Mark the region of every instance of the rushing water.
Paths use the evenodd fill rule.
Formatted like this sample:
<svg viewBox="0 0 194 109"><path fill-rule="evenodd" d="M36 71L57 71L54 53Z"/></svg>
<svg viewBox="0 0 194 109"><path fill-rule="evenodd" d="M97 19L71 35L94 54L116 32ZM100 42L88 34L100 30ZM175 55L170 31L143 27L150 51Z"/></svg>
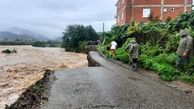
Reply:
<svg viewBox="0 0 194 109"><path fill-rule="evenodd" d="M86 54L80 54L65 52L63 49L59 48L35 48L31 46L0 46L0 51L7 49L11 49L11 50L15 49L19 53L11 54L6 54L0 53L0 109L4 109L6 103L7 104L12 104L24 90L33 84L42 77L43 74L46 69L55 69L53 70L68 68L75 68L88 65L87 64Z"/></svg>

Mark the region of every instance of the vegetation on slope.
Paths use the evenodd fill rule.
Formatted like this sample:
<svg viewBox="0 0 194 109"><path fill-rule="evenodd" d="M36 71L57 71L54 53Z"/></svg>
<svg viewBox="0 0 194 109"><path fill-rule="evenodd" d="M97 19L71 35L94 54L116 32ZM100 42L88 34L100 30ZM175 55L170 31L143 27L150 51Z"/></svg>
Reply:
<svg viewBox="0 0 194 109"><path fill-rule="evenodd" d="M128 55L124 50L124 49L128 43L131 39L132 38L136 38L138 42L141 46L141 52L139 60L141 66L146 69L152 70L159 74L161 79L163 80L170 81L180 79L178 80L183 80L185 81L194 83L194 59L192 56L190 63L188 63L186 67L181 69L177 68L176 69L175 63L176 59L176 55L175 53L178 46L179 40L179 31L186 28L190 33L191 36L194 37L194 11L190 12L192 13L184 13L179 16L175 19L173 20L169 20L165 22L155 21L151 21L145 24L138 24L133 22L127 25L123 26L116 26L112 27L111 31L106 33L103 42L101 46L99 46L99 50L106 55L106 56L111 58L107 49L106 48L109 43L115 38L118 43L118 50L117 48L115 59L128 63L129 62Z"/></svg>

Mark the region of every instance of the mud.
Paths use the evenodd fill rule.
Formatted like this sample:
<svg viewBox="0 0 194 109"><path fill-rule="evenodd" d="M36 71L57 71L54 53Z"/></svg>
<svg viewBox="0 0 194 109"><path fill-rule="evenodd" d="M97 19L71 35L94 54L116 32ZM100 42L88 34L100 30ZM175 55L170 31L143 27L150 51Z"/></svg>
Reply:
<svg viewBox="0 0 194 109"><path fill-rule="evenodd" d="M54 80L56 79L54 75L53 76L54 72L54 71L47 69L49 70L46 70L44 75L42 79L38 81L33 85L26 90L14 104L10 105L11 106L6 105L6 109L40 109L42 103L43 105L47 100L48 102L49 91Z"/></svg>

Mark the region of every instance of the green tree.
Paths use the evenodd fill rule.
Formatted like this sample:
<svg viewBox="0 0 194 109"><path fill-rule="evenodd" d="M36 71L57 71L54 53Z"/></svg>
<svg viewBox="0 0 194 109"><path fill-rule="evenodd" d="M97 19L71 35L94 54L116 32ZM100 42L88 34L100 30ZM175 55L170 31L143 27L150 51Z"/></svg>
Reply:
<svg viewBox="0 0 194 109"><path fill-rule="evenodd" d="M99 39L99 36L98 35L91 25L87 26L79 25L71 25L67 26L67 27L63 33L63 39L62 37L63 41L62 46L63 47L68 51L72 51L79 52L83 49L84 45L83 44L87 45L86 44L85 41L95 41Z"/></svg>

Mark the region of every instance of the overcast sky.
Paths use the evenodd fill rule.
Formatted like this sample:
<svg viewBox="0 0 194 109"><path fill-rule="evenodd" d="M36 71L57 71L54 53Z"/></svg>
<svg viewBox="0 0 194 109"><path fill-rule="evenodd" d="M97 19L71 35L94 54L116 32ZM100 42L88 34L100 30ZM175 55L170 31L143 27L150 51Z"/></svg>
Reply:
<svg viewBox="0 0 194 109"><path fill-rule="evenodd" d="M77 24L92 25L95 29L96 31L101 32L102 30L102 24L104 21L105 25L105 29L110 31L111 26L115 24L115 20L114 18L116 9L115 4L117 0L0 0L0 31L3 31L10 28L14 27L18 27L24 29L30 30L50 37L56 37L60 35L66 27L67 25L72 24Z"/></svg>

